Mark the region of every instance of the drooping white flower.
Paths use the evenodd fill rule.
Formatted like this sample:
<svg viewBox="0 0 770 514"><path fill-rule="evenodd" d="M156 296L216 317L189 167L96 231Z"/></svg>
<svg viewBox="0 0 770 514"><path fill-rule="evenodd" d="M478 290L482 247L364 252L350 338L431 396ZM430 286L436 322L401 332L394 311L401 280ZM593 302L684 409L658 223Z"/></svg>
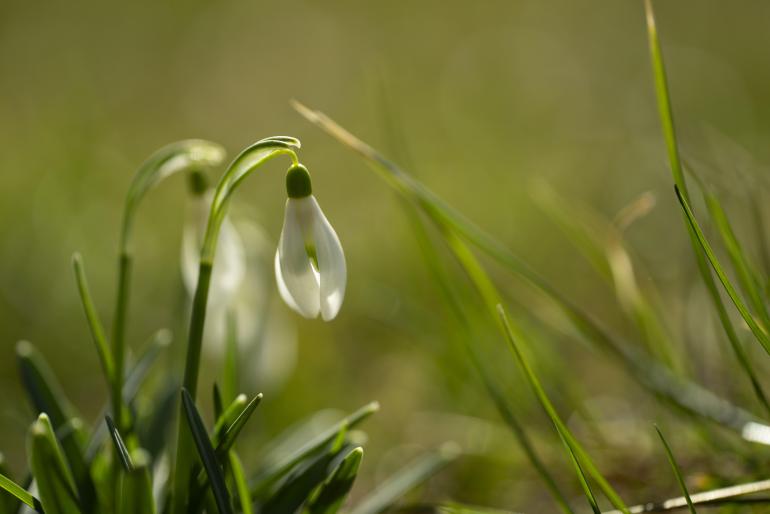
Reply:
<svg viewBox="0 0 770 514"><path fill-rule="evenodd" d="M277 285L282 298L294 310L306 318L316 318L320 314L325 321L333 319L338 313L343 302L346 284L346 266L344 254L338 237L313 196L309 173L301 164L289 169L286 177L288 198L285 209L285 218L275 258L275 269Z"/></svg>

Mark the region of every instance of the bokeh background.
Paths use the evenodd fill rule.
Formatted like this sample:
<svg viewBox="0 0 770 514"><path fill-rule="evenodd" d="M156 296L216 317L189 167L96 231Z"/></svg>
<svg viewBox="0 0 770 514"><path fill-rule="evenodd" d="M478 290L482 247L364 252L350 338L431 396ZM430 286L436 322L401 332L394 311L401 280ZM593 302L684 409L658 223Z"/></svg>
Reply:
<svg viewBox="0 0 770 514"><path fill-rule="evenodd" d="M268 362L244 361L248 387L268 392L251 436L255 460L268 437L322 409L351 410L376 398L383 410L366 425L370 448L354 498L421 451L455 439L469 452L414 496L415 502L449 498L486 505L539 512L553 505L494 411L463 354L447 341L445 310L397 198L360 159L299 117L288 104L293 97L326 113L414 173L451 204L501 240L563 291L620 333L629 332L611 292L532 197L540 183L609 219L645 191L656 195L656 207L627 232L645 287L656 288L664 316L699 382L754 409L750 396L721 368L721 359L731 359L704 299L673 193L657 118L641 0L460 1L109 2L32 2L1 0L0 13L0 447L17 471L24 468L23 438L30 416L17 376L13 347L20 338L32 341L46 354L69 396L91 420L107 397L70 268L71 253L81 251L103 321L110 322L114 292L117 239L123 200L134 171L149 154L166 143L195 136L221 142L232 155L258 138L281 133L302 139L302 158L314 174L314 191L345 246L349 272L348 298L333 324L301 319L276 302L273 317L282 324L279 373L267 384ZM763 0L668 0L655 3L684 151L729 173L762 173L770 155L770 32L770 3ZM631 502L677 494L650 424L668 421L673 442L683 448L682 465L708 483L742 476L742 462L700 440L686 419L671 417L608 361L563 332L544 328L531 311L541 305L510 276L490 265L516 316L542 334L542 362L544 380L562 400L562 412ZM180 372L186 302L178 260L187 200L183 177L163 183L145 202L137 222L130 341L135 349L158 327L172 328L176 339L162 372ZM278 239L283 213L282 165L276 164L247 183L235 202L238 217L261 226L270 247ZM545 456L569 491L580 494L550 430L500 341L499 372ZM740 225L746 191L727 175L714 177L724 187L726 206ZM209 340L204 384L210 384L218 370L217 341ZM258 286L274 297L269 247ZM592 416L603 435L586 428L574 402ZM494 327L479 316L478 338L494 337ZM725 449L737 443L721 432Z"/></svg>

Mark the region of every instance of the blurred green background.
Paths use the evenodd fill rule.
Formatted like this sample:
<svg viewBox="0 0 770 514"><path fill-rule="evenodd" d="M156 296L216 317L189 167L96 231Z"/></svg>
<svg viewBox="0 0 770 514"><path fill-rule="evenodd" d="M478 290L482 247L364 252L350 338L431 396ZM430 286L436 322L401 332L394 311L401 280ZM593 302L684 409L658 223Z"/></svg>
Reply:
<svg viewBox="0 0 770 514"><path fill-rule="evenodd" d="M450 498L513 509L552 504L500 422L471 369L445 336L446 313L396 197L357 157L300 118L287 103L292 97L322 111L408 168L447 201L505 243L562 290L620 333L627 330L613 295L532 199L533 182L545 181L557 192L610 218L646 190L658 197L655 209L627 232L641 267L639 282L656 287L671 330L693 354L694 375L715 392L729 396L742 387L720 372L719 359L732 359L713 329L671 186L653 93L641 0L355 2L351 1L219 2L29 2L2 0L0 12L0 446L17 470L22 468L24 434L30 418L18 381L13 354L16 341L30 339L47 355L71 399L93 420L107 396L69 267L72 252L81 251L103 320L110 321L114 291L117 238L124 195L135 169L155 149L181 138L207 138L225 145L231 155L258 138L280 134L298 136L303 142L302 158L314 174L314 192L341 239L348 257L349 287L341 315L332 324L304 320L280 307L296 331L296 362L292 373L268 392L253 430L254 445L321 408L351 410L370 400L380 400L383 410L365 426L371 440L358 495L421 450L455 439L470 453L433 481L415 500ZM770 3L763 1L671 0L655 4L684 151L733 173L752 166L759 174L770 157L770 32ZM664 460L650 427L665 412L611 364L565 334L541 328L546 350L565 358L542 373L557 395L565 383L613 437L596 444L600 464L634 502L678 493L673 481L659 477ZM144 202L137 224L130 339L134 349L160 326L174 329L177 357L185 330L179 252L185 208L185 183L181 176L163 184ZM282 164L272 164L267 172L251 179L236 199L241 215L259 223L274 242L278 238L283 212ZM500 340L500 371L547 457L576 494L580 494L550 432ZM682 457L685 468L728 476L742 467L713 456L693 442ZM539 326L531 312L540 305L510 277L491 267L503 290L513 298L512 314ZM729 187L724 200L740 223L744 189ZM217 371L216 341L209 341L206 389ZM567 402L562 414L587 436ZM492 325L479 328L480 337L495 337ZM686 422L670 438L686 440ZM168 369L181 369L179 357L169 360Z"/></svg>

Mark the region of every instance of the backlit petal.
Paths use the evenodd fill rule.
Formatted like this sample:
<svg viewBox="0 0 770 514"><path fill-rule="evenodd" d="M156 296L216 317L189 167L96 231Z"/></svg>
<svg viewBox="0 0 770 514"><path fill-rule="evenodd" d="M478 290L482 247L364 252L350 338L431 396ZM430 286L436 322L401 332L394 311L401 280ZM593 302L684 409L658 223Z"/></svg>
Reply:
<svg viewBox="0 0 770 514"><path fill-rule="evenodd" d="M313 222L313 237L315 245L318 263L320 279L320 305L322 317L326 322L335 318L341 307L344 297L347 277L345 257L338 236L314 199L311 195L315 212Z"/></svg>
<svg viewBox="0 0 770 514"><path fill-rule="evenodd" d="M286 290L294 303L288 305L307 318L316 318L320 311L320 297L318 276L312 266L306 250L306 239L305 234L312 221L312 217L307 205L308 197L299 199L287 199L284 223L278 247L279 272L276 276L277 281L282 280Z"/></svg>

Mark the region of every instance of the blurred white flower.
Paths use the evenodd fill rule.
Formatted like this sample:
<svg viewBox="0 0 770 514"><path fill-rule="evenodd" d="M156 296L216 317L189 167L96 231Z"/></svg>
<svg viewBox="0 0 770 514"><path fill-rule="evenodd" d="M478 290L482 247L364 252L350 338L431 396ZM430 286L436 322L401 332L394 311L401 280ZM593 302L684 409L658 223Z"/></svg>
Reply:
<svg viewBox="0 0 770 514"><path fill-rule="evenodd" d="M342 305L346 284L346 262L338 236L324 215L311 191L309 175L302 165L292 168L287 175L287 189L289 196L286 203L284 223L274 263L277 285L282 298L293 309L306 318L316 318L320 313L325 322L335 318Z"/></svg>
<svg viewBox="0 0 770 514"><path fill-rule="evenodd" d="M228 304L243 282L246 273L245 252L242 240L229 219L226 217L219 232L217 246L217 254L214 264L209 292L209 304L212 308ZM212 199L214 193L210 191L202 194L193 195L190 202L183 234L182 247L182 273L185 286L190 294L194 294L197 283L200 258L200 252Z"/></svg>
<svg viewBox="0 0 770 514"><path fill-rule="evenodd" d="M227 315L235 316L236 336L242 369L241 378L243 387L267 392L278 389L293 371L296 361L296 332L285 310L281 308L272 293L269 274L274 244L259 224L241 218L236 223L225 217L219 236L208 302L204 337L207 342L206 351L220 358L224 355L228 328ZM212 191L191 196L183 235L181 268L185 287L190 298L194 295L197 279L201 245L212 197Z"/></svg>

